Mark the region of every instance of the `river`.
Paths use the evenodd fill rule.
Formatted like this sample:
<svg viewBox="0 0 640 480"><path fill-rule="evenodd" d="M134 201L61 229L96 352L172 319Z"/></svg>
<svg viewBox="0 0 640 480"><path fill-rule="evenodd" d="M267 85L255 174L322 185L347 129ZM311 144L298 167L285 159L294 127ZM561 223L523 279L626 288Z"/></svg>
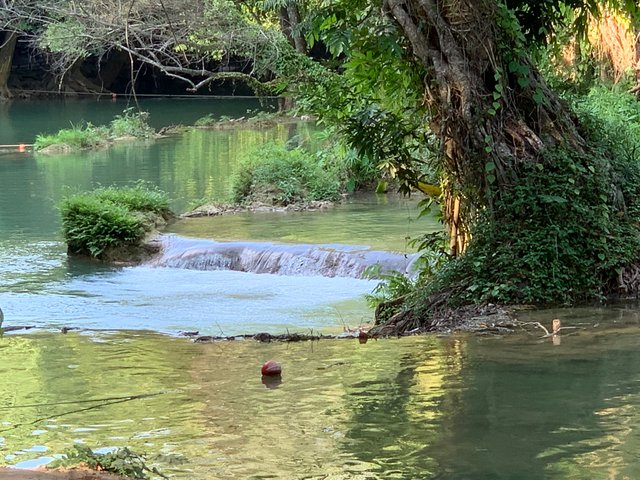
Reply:
<svg viewBox="0 0 640 480"><path fill-rule="evenodd" d="M179 212L201 197L224 197L234 165L245 152L266 141L286 138L292 133L287 127L264 131L193 132L156 142L122 145L98 152L52 157L14 153L0 155L0 305L5 312L5 325L36 325L32 332L5 335L0 341L2 383L0 387L0 446L4 463L24 468L45 464L76 443L104 450L125 446L148 454L149 463L174 479L261 478L400 479L626 479L640 476L636 455L640 362L636 359L640 335L638 310L633 306L524 312L520 319L548 323L557 316L574 328L557 345L535 333L503 337L445 336L376 341L336 340L294 344L262 344L244 340L200 345L178 335L183 331L231 335L248 332L320 331L338 332L371 319L362 297L375 283L358 278L311 275L276 275L149 266L117 268L67 260L55 205L66 192L143 179L167 191ZM184 221L171 227L172 238L283 245L322 245L342 252L376 250L411 254L404 237L438 227L432 219L416 219L413 201L377 196L352 199L334 210L307 213L244 215ZM53 131L70 121L105 122L125 105L75 101L16 103L0 111L1 143L28 142L40 131ZM209 112L240 115L257 104L156 102L150 108L156 128L179 120L188 123ZM283 365L282 384L263 384L259 365L272 358ZM62 335L61 326L82 328ZM304 124L294 134L308 135Z"/></svg>

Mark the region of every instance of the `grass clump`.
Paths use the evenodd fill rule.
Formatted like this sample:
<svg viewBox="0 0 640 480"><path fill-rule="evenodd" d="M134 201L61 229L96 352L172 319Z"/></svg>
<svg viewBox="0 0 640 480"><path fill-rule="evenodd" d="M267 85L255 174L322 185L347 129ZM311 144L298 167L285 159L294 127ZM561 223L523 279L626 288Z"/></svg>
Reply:
<svg viewBox="0 0 640 480"><path fill-rule="evenodd" d="M63 232L70 253L84 255L100 259L105 258L110 250L139 247L147 233L152 230L161 218L167 220L171 215L166 194L140 185L132 187L119 188L115 187L101 188L91 192L77 194L66 197L60 204Z"/></svg>
<svg viewBox="0 0 640 480"><path fill-rule="evenodd" d="M154 129L148 124L148 112L135 112L132 107L124 110L123 114L116 116L108 126L95 126L89 123L61 130L55 134L47 135L43 134L37 135L34 144L34 151L42 150L48 147L60 146L62 151L71 151L92 149L106 146L115 139L125 137L134 137L140 139L146 139L152 137L155 133Z"/></svg>
<svg viewBox="0 0 640 480"><path fill-rule="evenodd" d="M301 148L287 149L284 145L271 143L254 152L241 163L239 170L232 180L232 200L239 204L264 203L279 206L284 206L294 203L321 200L333 201L339 199L344 186L341 180L343 176L340 165L318 155L310 153Z"/></svg>
<svg viewBox="0 0 640 480"><path fill-rule="evenodd" d="M77 150L98 148L107 144L109 137L109 132L107 128L94 126L90 123L61 130L56 134L47 135L41 134L36 136L34 147L35 150L40 150L53 145L63 145L73 150Z"/></svg>
<svg viewBox="0 0 640 480"><path fill-rule="evenodd" d="M106 453L94 453L91 448L81 445L76 444L73 448L67 450L64 457L56 460L49 464L49 468L54 468L75 467L79 466L87 468L91 470L108 472L125 477L136 479L145 479L149 478L147 474L157 475L163 478L168 478L163 475L155 468L149 467L146 463L146 458L142 455L133 452L129 449L125 447Z"/></svg>

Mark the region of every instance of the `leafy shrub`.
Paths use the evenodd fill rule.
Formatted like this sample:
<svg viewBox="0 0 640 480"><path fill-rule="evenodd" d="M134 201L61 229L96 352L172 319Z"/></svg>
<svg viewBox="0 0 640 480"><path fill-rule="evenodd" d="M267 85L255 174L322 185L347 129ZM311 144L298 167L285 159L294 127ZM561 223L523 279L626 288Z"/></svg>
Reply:
<svg viewBox="0 0 640 480"><path fill-rule="evenodd" d="M122 115L117 115L110 124L110 136L115 137L132 136L138 138L149 138L155 133L153 128L148 123L149 112L137 112L131 107L124 110Z"/></svg>
<svg viewBox="0 0 640 480"><path fill-rule="evenodd" d="M139 186L124 188L109 187L92 192L76 194L63 199L60 205L63 233L71 253L86 254L99 259L107 249L137 245L154 225L154 219L149 214L168 216L169 212L167 197L160 192Z"/></svg>
<svg viewBox="0 0 640 480"><path fill-rule="evenodd" d="M419 315L429 316L428 307L432 294L443 293L449 306L490 302L508 304L528 303L539 304L571 304L598 299L618 293L618 279L624 270L640 262L640 104L625 93L608 91L599 86L586 95L569 98L579 117L583 135L591 146L584 153L561 148L546 152L542 162L520 165L511 189L495 199L492 211L480 212L472 233L472 241L465 255L445 263L434 275L422 277L414 291L411 304Z"/></svg>
<svg viewBox="0 0 640 480"><path fill-rule="evenodd" d="M147 472L165 478L156 468L151 468L147 466L145 457L133 452L127 448L121 448L114 451L102 454L93 452L91 448L81 445L76 444L73 448L67 450L64 457L56 460L49 465L50 468L70 467L82 465L92 470L109 472L118 475L130 478L139 479L148 479Z"/></svg>
<svg viewBox="0 0 640 480"><path fill-rule="evenodd" d="M393 299L399 299L407 296L415 292L416 286L416 281L399 271L382 272L380 265L374 264L366 269L364 273L364 278L380 280L370 294L365 294L364 297L369 307L376 310L376 319L379 321L386 321L402 308L402 302L393 303Z"/></svg>
<svg viewBox="0 0 640 480"><path fill-rule="evenodd" d="M341 189L340 175L335 166L318 161L318 157L299 148L288 150L283 145L269 144L259 150L255 151L241 163L239 170L232 180L232 191L233 201L237 203L265 202L277 205L287 205L292 203L313 200L335 200L340 197Z"/></svg>

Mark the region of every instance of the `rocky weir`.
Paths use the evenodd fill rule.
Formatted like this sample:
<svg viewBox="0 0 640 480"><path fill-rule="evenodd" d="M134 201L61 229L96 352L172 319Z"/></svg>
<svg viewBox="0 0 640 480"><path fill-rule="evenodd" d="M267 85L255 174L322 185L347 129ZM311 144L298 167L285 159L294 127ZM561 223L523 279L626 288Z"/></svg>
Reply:
<svg viewBox="0 0 640 480"><path fill-rule="evenodd" d="M340 244L281 244L257 242L217 242L212 240L187 238L174 235L162 235L158 240L161 252L146 264L152 266L198 270L228 270L262 274L271 274L293 276L315 276L364 278L368 267L379 265L381 272L398 271L410 275L417 255L371 250L364 246L355 246Z"/></svg>

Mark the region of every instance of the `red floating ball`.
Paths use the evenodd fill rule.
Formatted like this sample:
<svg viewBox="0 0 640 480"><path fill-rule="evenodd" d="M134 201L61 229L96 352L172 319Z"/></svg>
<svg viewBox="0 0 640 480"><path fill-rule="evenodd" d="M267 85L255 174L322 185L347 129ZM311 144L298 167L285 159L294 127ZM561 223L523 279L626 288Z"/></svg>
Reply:
<svg viewBox="0 0 640 480"><path fill-rule="evenodd" d="M269 376L274 376L281 375L282 369L280 364L272 360L265 362L262 366L261 371L262 375Z"/></svg>

